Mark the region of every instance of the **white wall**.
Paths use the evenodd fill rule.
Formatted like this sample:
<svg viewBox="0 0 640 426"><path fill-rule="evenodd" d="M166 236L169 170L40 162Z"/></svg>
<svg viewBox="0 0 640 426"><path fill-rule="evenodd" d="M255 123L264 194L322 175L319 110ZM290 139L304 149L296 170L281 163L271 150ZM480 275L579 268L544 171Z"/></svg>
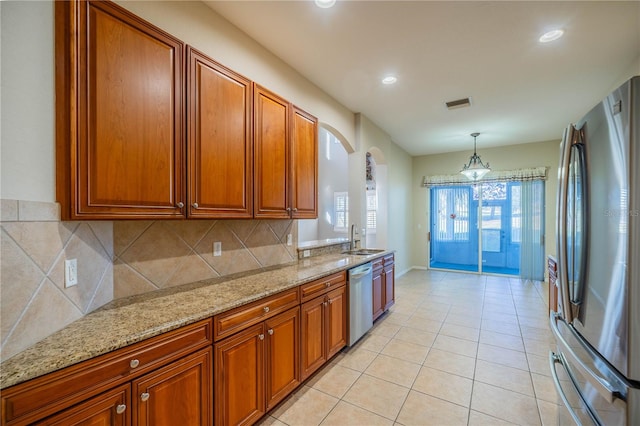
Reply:
<svg viewBox="0 0 640 426"><path fill-rule="evenodd" d="M54 46L53 3L49 1L1 1L1 94L1 131L0 160L1 174L0 199L8 199L51 202L55 201L55 174L54 143L55 139L54 102Z"/></svg>
<svg viewBox="0 0 640 426"><path fill-rule="evenodd" d="M55 202L54 24L54 9L52 1L2 1L1 34L1 88L2 92L1 143L1 199ZM353 144L355 139L354 114L334 100L279 59L200 2L190 1L153 1L145 2L119 1L124 7L207 54L216 60L286 98L336 130L347 143Z"/></svg>
<svg viewBox="0 0 640 426"><path fill-rule="evenodd" d="M555 254L555 213L560 140L507 146L496 148L490 148L480 149L479 154L485 162L489 161L493 170L512 170L522 168L541 166L548 166L547 178L545 185L545 254ZM412 227L413 236L412 257L412 266L428 267L428 244L427 233L429 229L428 215L429 209L429 190L421 185L424 175L441 175L456 174L468 160L472 152L462 151L452 153L413 157L413 178L411 184L413 196L413 216L415 220Z"/></svg>
<svg viewBox="0 0 640 426"><path fill-rule="evenodd" d="M406 152L392 141L389 135L364 116L356 114L356 152L349 155L349 174L350 212L352 219L360 228L364 227L366 215L365 190L365 178L366 152L378 149L383 156L387 174L386 203L383 195L378 202L385 203L388 214L385 225L379 223L378 228L385 226L386 232L386 249L396 250L396 275L407 271L411 267L412 217L412 212L413 201L411 197L412 175L412 159Z"/></svg>

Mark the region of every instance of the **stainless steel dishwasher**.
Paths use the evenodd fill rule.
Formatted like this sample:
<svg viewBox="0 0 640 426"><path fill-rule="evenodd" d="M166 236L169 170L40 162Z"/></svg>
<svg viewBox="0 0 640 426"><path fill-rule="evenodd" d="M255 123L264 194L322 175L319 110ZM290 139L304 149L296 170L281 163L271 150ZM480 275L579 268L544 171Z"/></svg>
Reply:
<svg viewBox="0 0 640 426"><path fill-rule="evenodd" d="M363 336L373 325L373 305L372 282L372 266L370 262L348 270L349 306L349 346L351 346Z"/></svg>

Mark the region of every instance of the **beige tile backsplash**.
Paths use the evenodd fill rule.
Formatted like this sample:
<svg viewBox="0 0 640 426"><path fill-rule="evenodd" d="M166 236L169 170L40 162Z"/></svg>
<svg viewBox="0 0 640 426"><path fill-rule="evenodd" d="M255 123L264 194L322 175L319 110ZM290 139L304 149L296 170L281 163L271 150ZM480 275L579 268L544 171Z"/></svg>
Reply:
<svg viewBox="0 0 640 426"><path fill-rule="evenodd" d="M297 259L297 222L292 220L217 220L167 221L113 221L60 222L58 204L15 200L0 200L0 227L1 247L0 270L0 360L8 358L86 314L115 299L210 278L291 262ZM65 259L78 259L78 286L64 288L64 263ZM213 256L213 242L222 242L222 256ZM292 234L294 245L286 246L287 234Z"/></svg>

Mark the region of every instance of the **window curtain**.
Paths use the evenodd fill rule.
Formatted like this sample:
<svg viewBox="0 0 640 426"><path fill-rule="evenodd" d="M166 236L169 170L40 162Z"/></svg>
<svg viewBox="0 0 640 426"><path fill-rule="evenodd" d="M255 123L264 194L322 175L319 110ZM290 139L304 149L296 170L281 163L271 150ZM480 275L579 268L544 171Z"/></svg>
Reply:
<svg viewBox="0 0 640 426"><path fill-rule="evenodd" d="M498 171L491 171L478 183L499 182L542 180L546 179L547 168L544 165L539 167L512 170ZM474 184L470 180L460 173L453 175L443 175L423 176L422 187L443 186L462 184Z"/></svg>
<svg viewBox="0 0 640 426"><path fill-rule="evenodd" d="M542 281L544 280L544 266L545 262L544 249L544 182L540 180L530 180L521 182L521 236L520 259L520 277L524 279Z"/></svg>
<svg viewBox="0 0 640 426"><path fill-rule="evenodd" d="M544 182L547 176L547 167L541 166L531 168L502 171L490 171L479 183L517 181L521 182L521 230L520 263L520 276L523 279L544 281L544 268L545 264L544 251ZM458 173L454 175L445 175L423 176L422 187L431 187L461 184L473 184L464 176Z"/></svg>

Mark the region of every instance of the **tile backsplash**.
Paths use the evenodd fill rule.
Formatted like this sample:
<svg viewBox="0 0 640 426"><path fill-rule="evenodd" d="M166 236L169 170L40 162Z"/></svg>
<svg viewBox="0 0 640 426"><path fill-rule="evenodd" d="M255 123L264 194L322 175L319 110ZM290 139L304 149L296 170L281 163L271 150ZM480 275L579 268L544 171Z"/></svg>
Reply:
<svg viewBox="0 0 640 426"><path fill-rule="evenodd" d="M0 308L1 334L0 359L6 359L113 299L113 222L60 222L57 203L50 203L10 200L0 200L1 211L0 222L1 251L0 266ZM64 263L66 259L78 259L78 283L75 287L64 288Z"/></svg>
<svg viewBox="0 0 640 426"><path fill-rule="evenodd" d="M0 200L0 227L1 243L0 274L0 311L1 331L0 360L6 359L99 307L115 299L210 278L291 262L297 260L297 222L293 220L196 220L174 221L59 221L59 204L13 200ZM78 286L64 288L64 263L65 259L78 259ZM222 256L213 256L213 242L221 242ZM292 235L292 245L287 245L287 236Z"/></svg>
<svg viewBox="0 0 640 426"><path fill-rule="evenodd" d="M189 221L114 221L114 297L119 298L206 279L291 262L297 259L297 227L293 220L193 220ZM214 256L214 242L221 242L221 256ZM287 245L288 234L292 234L292 246Z"/></svg>

